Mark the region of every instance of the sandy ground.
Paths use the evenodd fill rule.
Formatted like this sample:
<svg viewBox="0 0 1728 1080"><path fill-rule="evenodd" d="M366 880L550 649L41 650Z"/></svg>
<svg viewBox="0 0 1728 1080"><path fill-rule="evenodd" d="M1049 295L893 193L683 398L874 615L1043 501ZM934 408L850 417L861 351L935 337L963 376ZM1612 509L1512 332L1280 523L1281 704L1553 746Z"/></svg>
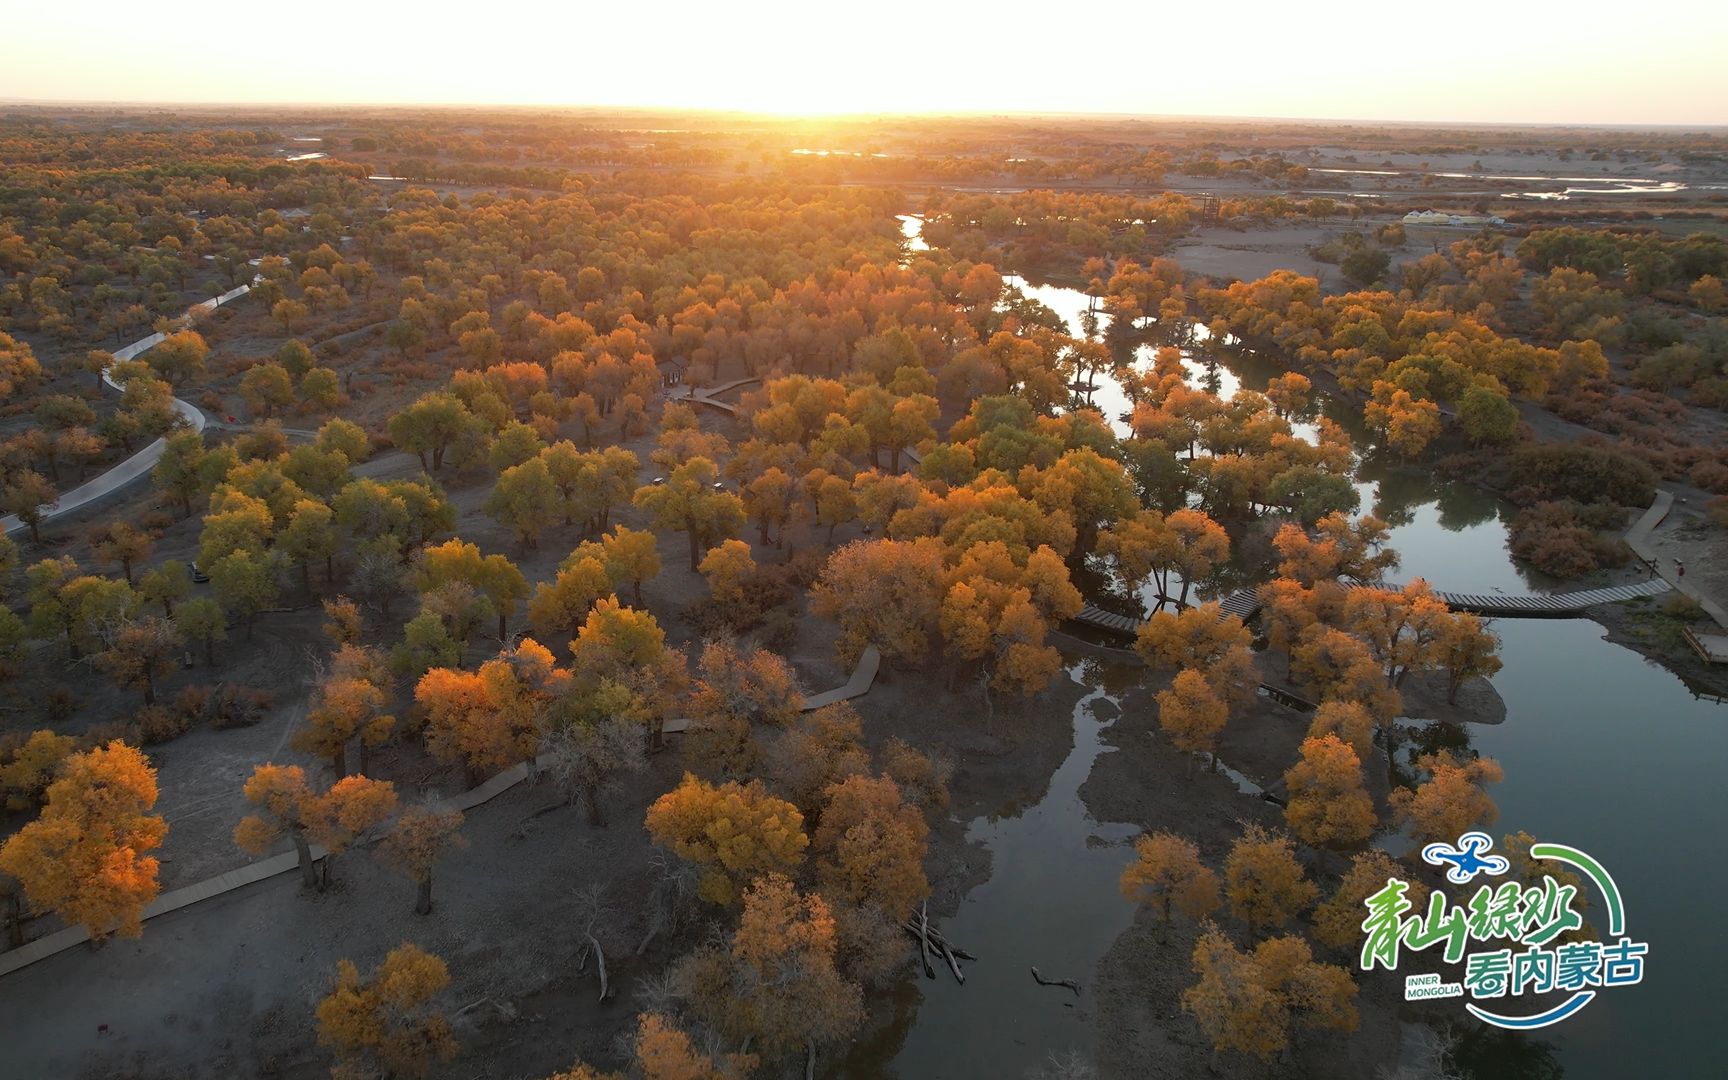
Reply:
<svg viewBox="0 0 1728 1080"><path fill-rule="evenodd" d="M1319 277L1327 291L1341 290L1346 283L1337 266L1321 262L1309 255L1309 249L1358 226L1329 226L1294 222L1269 228L1256 228L1240 231L1220 226L1202 227L1172 244L1166 254L1180 263L1184 271L1224 281L1233 279L1255 280L1280 269L1288 269Z"/></svg>

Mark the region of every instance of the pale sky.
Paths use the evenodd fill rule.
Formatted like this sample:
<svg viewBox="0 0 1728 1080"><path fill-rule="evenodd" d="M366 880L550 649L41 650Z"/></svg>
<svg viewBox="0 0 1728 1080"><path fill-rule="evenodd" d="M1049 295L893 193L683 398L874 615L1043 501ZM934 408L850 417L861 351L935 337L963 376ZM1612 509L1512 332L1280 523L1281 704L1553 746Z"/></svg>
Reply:
<svg viewBox="0 0 1728 1080"><path fill-rule="evenodd" d="M713 108L796 114L876 112L1115 113L1517 123L1728 124L1728 1L1674 0L1653 4L1583 0L1463 0L1410 4L1396 0L1094 0L1090 3L952 0L615 0L462 0L299 0L289 3L164 0L0 0L0 99L160 102L531 104Z"/></svg>

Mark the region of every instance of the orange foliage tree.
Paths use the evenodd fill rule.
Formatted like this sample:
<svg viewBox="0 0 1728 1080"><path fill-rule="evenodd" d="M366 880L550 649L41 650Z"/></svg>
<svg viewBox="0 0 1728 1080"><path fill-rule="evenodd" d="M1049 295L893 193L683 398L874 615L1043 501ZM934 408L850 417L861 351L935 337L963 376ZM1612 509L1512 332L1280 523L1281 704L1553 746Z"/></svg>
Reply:
<svg viewBox="0 0 1728 1080"><path fill-rule="evenodd" d="M1232 847L1225 866L1226 892L1233 914L1255 931L1278 927L1293 918L1316 898L1318 889L1306 878L1289 839L1268 832L1257 825L1250 825Z"/></svg>
<svg viewBox="0 0 1728 1080"><path fill-rule="evenodd" d="M435 1061L453 1058L458 1048L447 1019L437 1010L434 1001L450 982L448 970L442 959L407 943L391 950L370 980L362 980L356 966L348 960L339 961L336 983L330 994L320 1001L316 1009L319 1043L334 1047L344 1075L368 1075L379 1072L396 1077L423 1077Z"/></svg>
<svg viewBox="0 0 1728 1080"><path fill-rule="evenodd" d="M1300 747L1300 760L1284 773L1289 796L1285 812L1287 824L1302 841L1317 846L1350 846L1366 840L1373 832L1376 820L1372 802L1364 787L1361 764L1354 750L1333 734L1307 738Z"/></svg>
<svg viewBox="0 0 1728 1080"><path fill-rule="evenodd" d="M1414 839L1421 843L1456 840L1461 834L1479 826L1490 824L1499 816L1496 805L1483 789L1484 784L1500 782L1504 777L1502 767L1492 758L1460 759L1446 753L1425 753L1416 758L1415 769L1428 777L1416 788L1399 788L1389 798L1395 823L1408 827Z"/></svg>
<svg viewBox="0 0 1728 1080"><path fill-rule="evenodd" d="M569 672L557 668L550 652L528 637L471 673L443 667L429 670L416 684L415 700L427 713L427 745L436 758L463 763L471 786L486 774L532 758L539 748L542 717L552 697L568 684Z"/></svg>
<svg viewBox="0 0 1728 1080"><path fill-rule="evenodd" d="M803 816L792 804L771 795L755 780L744 786L733 781L716 787L687 773L679 787L661 796L648 809L645 825L653 839L700 869L699 896L711 902L727 906L738 901L744 886L755 877L772 871L793 872L801 863L809 841L803 830Z"/></svg>
<svg viewBox="0 0 1728 1080"><path fill-rule="evenodd" d="M817 1045L846 1038L864 1018L860 988L842 977L835 964L836 925L828 905L819 895L801 896L788 878L772 873L754 882L744 894L740 923L727 947L706 946L681 962L679 975L692 992L692 1003L698 1016L730 1040L751 1039L767 1060L775 1060L804 1047L812 1063Z"/></svg>
<svg viewBox="0 0 1728 1080"><path fill-rule="evenodd" d="M1211 914L1219 905L1218 881L1215 873L1200 861L1198 851L1193 842L1166 831L1141 836L1135 843L1137 858L1121 873L1120 890L1129 901L1154 907L1160 914L1160 940L1164 940L1173 909L1192 919L1199 920Z"/></svg>
<svg viewBox="0 0 1728 1080"><path fill-rule="evenodd" d="M147 813L157 801L156 773L141 751L118 741L65 758L58 778L47 786L43 812L0 847L0 870L18 879L33 909L58 913L66 922L83 925L98 943L112 933L140 937L142 909L158 895L158 860L146 853L160 846L169 828L161 817Z"/></svg>
<svg viewBox="0 0 1728 1080"><path fill-rule="evenodd" d="M396 810L397 800L393 783L356 776L342 778L324 792L316 792L307 784L303 769L297 766L278 766L268 763L257 766L243 789L246 799L263 812L246 816L234 830L235 843L250 854L261 855L285 834L295 846L304 884L321 888L329 882L329 861L387 818ZM322 876L317 872L310 847L315 843L327 849Z"/></svg>

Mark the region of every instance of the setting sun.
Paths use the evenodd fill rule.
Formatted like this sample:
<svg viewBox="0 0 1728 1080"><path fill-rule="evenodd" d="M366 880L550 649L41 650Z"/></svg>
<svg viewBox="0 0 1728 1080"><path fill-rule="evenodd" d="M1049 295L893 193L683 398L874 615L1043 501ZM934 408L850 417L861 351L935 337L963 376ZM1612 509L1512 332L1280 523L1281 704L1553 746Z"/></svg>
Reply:
<svg viewBox="0 0 1728 1080"><path fill-rule="evenodd" d="M0 74L0 97L37 99L618 106L734 110L792 116L846 113L1117 113L1449 121L1724 123L1728 76L1718 48L1728 37L1728 6L1693 0L1668 5L1659 21L1620 17L1611 32L1598 19L1565 19L1552 6L1465 0L1436 13L1341 1L1304 9L1266 0L1230 5L1147 5L1112 0L1079 8L1022 0L954 3L890 0L863 6L778 0L721 5L680 1L634 5L520 1L497 14L464 2L399 5L313 0L289 7L178 2L149 5L105 3L75 21L53 4L13 5L4 18L12 50Z"/></svg>

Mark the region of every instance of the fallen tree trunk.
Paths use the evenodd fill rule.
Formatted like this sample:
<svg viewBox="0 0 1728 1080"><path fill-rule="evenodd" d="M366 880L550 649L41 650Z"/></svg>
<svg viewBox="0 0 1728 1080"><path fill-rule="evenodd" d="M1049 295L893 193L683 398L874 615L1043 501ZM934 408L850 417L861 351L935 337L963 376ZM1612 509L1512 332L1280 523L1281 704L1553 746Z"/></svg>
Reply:
<svg viewBox="0 0 1728 1080"><path fill-rule="evenodd" d="M959 984L964 985L965 977L954 954L944 943L938 942L936 946L939 953L947 962Z"/></svg>
<svg viewBox="0 0 1728 1080"><path fill-rule="evenodd" d="M935 979L935 973L930 961L928 936L929 932L927 913L927 902L921 904L919 929L917 935L919 942L922 965L927 979Z"/></svg>
<svg viewBox="0 0 1728 1080"><path fill-rule="evenodd" d="M938 930L920 926L919 920L909 919L903 925L904 929L915 936L924 936L932 948L945 948L959 959L976 962L978 958L966 950L947 941Z"/></svg>
<svg viewBox="0 0 1728 1080"><path fill-rule="evenodd" d="M598 941L592 933L587 933L587 937L596 958L600 989L599 1001L604 1002L609 995L609 987L606 963L603 951Z"/></svg>
<svg viewBox="0 0 1728 1080"><path fill-rule="evenodd" d="M1077 997L1081 995L1081 987L1079 983L1071 979L1048 979L1042 976L1036 967L1032 967L1030 970L1033 977L1040 986L1061 986L1072 990Z"/></svg>

